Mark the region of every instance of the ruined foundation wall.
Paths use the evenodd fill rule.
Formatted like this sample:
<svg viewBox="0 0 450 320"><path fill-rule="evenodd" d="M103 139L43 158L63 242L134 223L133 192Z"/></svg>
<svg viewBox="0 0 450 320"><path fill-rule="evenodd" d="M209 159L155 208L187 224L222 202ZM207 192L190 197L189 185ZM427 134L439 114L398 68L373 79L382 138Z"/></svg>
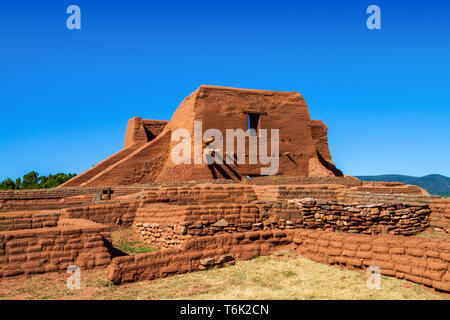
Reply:
<svg viewBox="0 0 450 320"><path fill-rule="evenodd" d="M441 229L447 233L450 233L450 199L436 199L429 205L432 210L431 221L431 227L437 228Z"/></svg>
<svg viewBox="0 0 450 320"><path fill-rule="evenodd" d="M0 215L0 231L7 231L27 229L32 229L54 227L57 225L60 215L59 211L39 211L35 212L11 212L5 213Z"/></svg>
<svg viewBox="0 0 450 320"><path fill-rule="evenodd" d="M247 180L247 184L258 185L293 185L309 185L332 184L346 186L348 187L361 186L362 182L358 179L354 177L348 176L329 176L325 177L303 176L259 176L255 177L252 177Z"/></svg>
<svg viewBox="0 0 450 320"><path fill-rule="evenodd" d="M138 201L120 201L120 202L96 204L65 209L62 212L62 218L80 218L89 220L112 227L114 229L121 227L127 227L131 226L134 220L136 212L140 204Z"/></svg>
<svg viewBox="0 0 450 320"><path fill-rule="evenodd" d="M117 257L113 259L107 269L107 277L115 284L162 278L167 276L205 269L215 266L221 266L231 263L236 260L246 260L258 256L272 254L276 249L289 248L294 252L318 262L341 265L351 269L365 269L370 266L377 266L382 274L408 280L450 293L450 243L442 239L423 239L400 236L383 235L379 236L357 235L316 230L298 230L247 232L195 238L185 243L182 248L172 249L126 257Z"/></svg>
<svg viewBox="0 0 450 320"><path fill-rule="evenodd" d="M105 244L105 239L110 241L110 235L108 227L86 220L66 220L61 222L60 226L53 228L30 229L0 232L0 278L19 275L41 273L66 270L69 265L75 264L82 269L88 269L107 264L110 262L110 255Z"/></svg>
<svg viewBox="0 0 450 320"><path fill-rule="evenodd" d="M294 236L292 250L304 256L318 262L342 265L351 269L365 269L370 266L377 266L380 270L381 274L411 281L450 293L450 243L444 239L435 239L415 238L400 236L382 235L377 237L362 235L356 235L315 230L296 230Z"/></svg>
<svg viewBox="0 0 450 320"><path fill-rule="evenodd" d="M374 235L383 234L413 235L424 231L429 225L431 211L427 205L385 204L360 205L349 203L345 203L321 201L310 198L299 200L291 200L287 202L270 202L262 205L262 209L271 222L280 228L313 229L340 231L351 233L361 233Z"/></svg>
<svg viewBox="0 0 450 320"><path fill-rule="evenodd" d="M412 195L406 194L396 194L378 193L355 191L344 191L338 196L338 201L343 202L357 202L361 204L371 204L384 203L388 204L393 203L402 203L414 205L415 204L428 204L432 203L435 199L439 199L439 196L432 196L416 194Z"/></svg>
<svg viewBox="0 0 450 320"><path fill-rule="evenodd" d="M124 257L117 257L113 259L107 269L107 277L115 284L119 284L136 281L157 279L172 275L207 269L214 266L222 266L237 260L247 260L262 255L267 255L278 249L285 247L292 242L292 233L279 231L277 232L265 231L267 232L252 232L221 235L195 238L185 243L183 247L178 249L169 249L161 251Z"/></svg>

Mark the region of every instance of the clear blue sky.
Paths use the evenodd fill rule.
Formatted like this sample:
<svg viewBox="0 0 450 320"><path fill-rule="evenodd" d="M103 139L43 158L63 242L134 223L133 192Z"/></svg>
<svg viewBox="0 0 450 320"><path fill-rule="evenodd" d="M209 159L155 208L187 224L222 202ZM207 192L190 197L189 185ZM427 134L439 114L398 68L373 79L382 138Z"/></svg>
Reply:
<svg viewBox="0 0 450 320"><path fill-rule="evenodd" d="M345 174L356 175L395 173L413 175L438 173L450 176L450 5L448 1L262 1L105 1L18 1L0 3L0 104L2 119L0 129L0 178L15 178L35 169L42 175L59 172L82 172L121 148L128 118L136 116L151 119L169 119L181 100L202 84L300 92L307 102L312 119L321 119L328 126L329 144L333 160ZM380 5L382 15L382 30L366 29L366 8L372 4ZM66 25L66 7L75 3L81 7L81 30L67 30Z"/></svg>

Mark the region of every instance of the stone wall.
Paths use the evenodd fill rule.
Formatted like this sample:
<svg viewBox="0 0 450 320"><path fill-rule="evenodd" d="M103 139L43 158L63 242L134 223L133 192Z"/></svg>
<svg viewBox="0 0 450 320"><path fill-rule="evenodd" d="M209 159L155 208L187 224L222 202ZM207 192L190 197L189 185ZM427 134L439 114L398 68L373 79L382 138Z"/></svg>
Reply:
<svg viewBox="0 0 450 320"><path fill-rule="evenodd" d="M364 205L330 202L308 198L299 200L275 201L236 204L196 205L149 204L140 207L137 211L134 222L134 227L139 231L143 238L153 246L160 248L180 248L184 242L198 236L207 236L228 233L269 230L304 229L316 229L375 235L382 234L415 235L425 230L429 225L431 211L427 204L416 205L398 204L382 204Z"/></svg>
<svg viewBox="0 0 450 320"><path fill-rule="evenodd" d="M401 235L413 235L422 232L429 226L430 214L431 211L427 204L416 205L398 204L386 204L382 203L378 204L364 205L318 201L316 199L308 198L299 200L291 200L289 202L298 206L298 213L293 205L279 208L273 204L267 204L269 212L274 211L268 215L291 220L297 228L316 229L340 231L351 233L361 233L375 235L385 233Z"/></svg>
<svg viewBox="0 0 450 320"><path fill-rule="evenodd" d="M357 202L361 204L386 203L396 203L417 204L430 203L441 197L437 196L418 195L398 194L394 194L378 193L355 191L343 191L338 197L338 201L343 202Z"/></svg>
<svg viewBox="0 0 450 320"><path fill-rule="evenodd" d="M89 220L112 227L114 229L121 227L127 227L131 226L134 220L136 212L140 204L138 201L119 201L111 203L92 204L84 206L69 208L62 210L62 218L81 218Z"/></svg>
<svg viewBox="0 0 450 320"><path fill-rule="evenodd" d="M204 204L221 202L219 203L240 203L246 201L257 200L253 187L239 184L225 184L223 185L207 184L202 185L178 186L167 186L146 190L145 195L147 203L158 202L175 202L179 204Z"/></svg>
<svg viewBox="0 0 450 320"><path fill-rule="evenodd" d="M21 190L16 190L0 191L0 212L30 210L55 210L92 203L107 199L106 191L109 189L112 191L111 198L113 200L120 197L138 193L149 188L148 186L106 186L104 187L83 187L61 188L43 189Z"/></svg>
<svg viewBox="0 0 450 320"><path fill-rule="evenodd" d="M431 227L438 228L450 234L450 199L436 199L429 205L432 210L431 221Z"/></svg>
<svg viewBox="0 0 450 320"><path fill-rule="evenodd" d="M450 293L450 243L444 239L437 239L415 238L400 236L383 235L375 237L364 235L356 235L315 230L296 230L294 236L292 250L304 256L318 262L341 265L353 269L364 269L370 266L377 266L382 274L408 280Z"/></svg>
<svg viewBox="0 0 450 320"><path fill-rule="evenodd" d="M247 184L258 185L312 185L329 184L333 184L345 186L349 187L356 186L361 186L363 182L358 179L354 177L348 176L333 176L319 177L297 176L258 176L256 177L252 177L247 180Z"/></svg>
<svg viewBox="0 0 450 320"><path fill-rule="evenodd" d="M24 211L26 212L9 212L5 214L0 215L0 231L8 231L24 229L32 229L54 227L57 225L60 215L60 211L44 211L30 212Z"/></svg>
<svg viewBox="0 0 450 320"><path fill-rule="evenodd" d="M237 260L247 260L262 255L267 255L271 253L276 249L287 247L292 241L293 233L279 231L277 232L266 231L264 232L253 232L217 235L215 236L199 237L186 242L182 248L174 249L168 249L157 252L146 253L133 256L117 257L113 259L107 269L107 277L115 284L119 284L136 281L156 279L172 275L207 269L213 266L222 266Z"/></svg>
<svg viewBox="0 0 450 320"><path fill-rule="evenodd" d="M87 220L79 219L70 219L68 220L60 220L58 227L51 228L29 229L0 232L0 278L4 277L66 270L68 266L74 264L83 269L87 269L105 265L110 262L110 257L105 242L111 240L108 227Z"/></svg>
<svg viewBox="0 0 450 320"><path fill-rule="evenodd" d="M172 275L206 269L213 266L221 266L231 263L236 260L246 260L258 256L270 254L279 249L287 248L312 260L333 265L339 265L352 269L365 269L370 266L375 266L379 268L381 274L408 280L450 293L450 243L442 239L430 239L388 235L372 236L312 230L301 229L297 230L249 232L200 237L185 242L181 248L164 250L140 255L114 258L107 269L107 276L115 285L135 281L156 279Z"/></svg>

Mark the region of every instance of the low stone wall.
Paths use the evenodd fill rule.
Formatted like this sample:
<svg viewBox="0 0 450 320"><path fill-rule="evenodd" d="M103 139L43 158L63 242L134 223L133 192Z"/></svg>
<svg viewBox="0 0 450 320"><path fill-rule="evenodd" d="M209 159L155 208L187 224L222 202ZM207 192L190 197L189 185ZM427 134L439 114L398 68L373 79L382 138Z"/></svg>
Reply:
<svg viewBox="0 0 450 320"><path fill-rule="evenodd" d="M112 191L110 196L112 200L121 197L141 192L150 188L147 186L107 186L103 187L80 187L62 188L42 189L16 190L0 191L0 212L11 211L34 210L55 210L97 202L102 199L109 200L104 193L109 189Z"/></svg>
<svg viewBox="0 0 450 320"><path fill-rule="evenodd" d="M445 199L436 199L429 205L432 210L431 219L431 227L437 228L441 229L447 233L450 233L450 199Z"/></svg>
<svg viewBox="0 0 450 320"><path fill-rule="evenodd" d="M286 185L294 184L297 185L309 185L330 184L334 184L346 186L348 187L353 186L362 186L362 181L354 177L348 176L339 177L337 176L323 177L319 177L285 176L259 176L249 178L246 182L247 184L260 185L277 185L281 184Z"/></svg>
<svg viewBox="0 0 450 320"><path fill-rule="evenodd" d="M291 207L287 207L288 211L281 208L273 210L273 207L266 210L275 211L268 215L292 220L296 227L310 229L337 230L352 233L361 233L374 235L385 233L400 235L413 235L424 231L429 225L431 211L427 204L408 205L406 204L382 204L361 205L345 203L337 203L322 201L310 198L294 200L289 201L298 206L298 213Z"/></svg>
<svg viewBox="0 0 450 320"><path fill-rule="evenodd" d="M230 232L244 232L253 230L262 229L262 222L265 217L261 215L257 205L245 203L239 204L232 204L225 203L216 205L196 205L178 206L167 204L163 204L145 205L141 206L136 214L134 226L139 230L144 239L153 245L159 248L167 248L180 247L183 242L188 240L195 236L204 236Z"/></svg>
<svg viewBox="0 0 450 320"><path fill-rule="evenodd" d="M334 189L327 186L316 186L312 188L303 186L288 186L264 186L266 187L255 186L255 191L258 197L258 201L275 201L295 199L304 198L313 198L328 201L336 201L340 193L340 189Z"/></svg>
<svg viewBox="0 0 450 320"><path fill-rule="evenodd" d="M399 194L373 193L369 192L353 191L343 191L339 196L337 200L340 202L345 202L349 203L353 202L357 202L361 204L386 203L403 203L411 205L420 204L430 204L435 200L441 198L438 196L417 195Z"/></svg>
<svg viewBox="0 0 450 320"><path fill-rule="evenodd" d="M239 184L226 184L222 185L212 184L204 184L202 185L167 186L146 190L145 194L147 203L156 202L174 202L180 204L205 204L221 202L222 203L240 203L257 199L253 189L253 187Z"/></svg>
<svg viewBox="0 0 450 320"><path fill-rule="evenodd" d="M36 212L11 212L0 214L0 231L8 231L26 229L32 229L54 227L57 225L60 215L60 211L38 211Z"/></svg>
<svg viewBox="0 0 450 320"><path fill-rule="evenodd" d="M138 209L134 222L134 227L138 229L143 238L153 246L160 248L178 248L186 241L195 236L204 236L228 233L268 230L303 229L317 229L355 233L361 233L373 235L383 234L413 235L424 231L429 225L431 211L426 203L414 206L403 204L382 204L364 205L350 204L322 201L311 198L283 201L273 201L237 204L226 204L195 206L180 206L168 204L144 204Z"/></svg>
<svg viewBox="0 0 450 320"><path fill-rule="evenodd" d="M419 187L414 185L386 185L384 186L379 184L375 184L371 185L366 181L363 186L352 188L352 190L359 192L367 192L379 194L396 194L419 195L428 195L426 191Z"/></svg>
<svg viewBox="0 0 450 320"><path fill-rule="evenodd" d="M122 201L110 203L92 204L84 206L69 208L62 210L62 218L76 218L87 219L98 223L107 225L115 229L122 227L127 227L131 226L134 220L136 212L140 204L140 201Z"/></svg>
<svg viewBox="0 0 450 320"><path fill-rule="evenodd" d="M0 278L19 275L41 273L66 270L68 266L74 264L83 269L88 269L107 264L110 262L110 255L105 244L105 240L110 241L110 233L108 227L87 220L77 219L60 220L58 227L52 228L28 229L23 230L5 231L0 232Z"/></svg>
<svg viewBox="0 0 450 320"><path fill-rule="evenodd" d="M172 275L207 269L213 266L223 266L236 260L246 260L262 255L268 255L279 249L289 249L312 260L333 265L341 265L351 269L365 269L371 266L375 266L379 268L381 274L408 280L450 293L450 243L442 239L430 239L388 235L373 236L331 232L319 230L298 229L297 230L249 232L200 237L185 242L181 248L164 250L135 256L117 257L113 259L107 269L107 276L115 285L135 281L156 279Z"/></svg>
<svg viewBox="0 0 450 320"><path fill-rule="evenodd" d="M443 239L437 239L415 238L400 236L381 235L376 237L364 235L356 235L315 230L296 230L294 236L292 250L304 256L318 262L341 265L353 269L364 269L370 266L377 266L382 274L408 280L450 293L450 241Z"/></svg>
<svg viewBox="0 0 450 320"><path fill-rule="evenodd" d="M253 232L217 235L215 236L199 237L186 242L181 249L170 249L149 253L132 256L118 257L113 259L107 269L107 275L109 280L116 284L161 278L172 275L185 273L199 270L203 270L213 266L222 266L235 260L247 260L258 256L271 254L275 249L286 248L292 241L293 232L274 232L268 231L262 232Z"/></svg>

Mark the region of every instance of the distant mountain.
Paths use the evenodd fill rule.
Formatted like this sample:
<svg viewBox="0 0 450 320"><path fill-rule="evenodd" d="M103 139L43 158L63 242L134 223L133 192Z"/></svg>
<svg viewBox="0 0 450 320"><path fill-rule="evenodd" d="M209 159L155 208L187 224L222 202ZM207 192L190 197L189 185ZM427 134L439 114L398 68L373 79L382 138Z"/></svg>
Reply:
<svg viewBox="0 0 450 320"><path fill-rule="evenodd" d="M365 181L374 181L397 182L401 182L405 184L408 184L420 186L431 194L436 195L450 195L450 178L442 175L436 174L427 175L422 177L407 176L403 175L391 174L386 175L370 176L355 176L359 179Z"/></svg>

